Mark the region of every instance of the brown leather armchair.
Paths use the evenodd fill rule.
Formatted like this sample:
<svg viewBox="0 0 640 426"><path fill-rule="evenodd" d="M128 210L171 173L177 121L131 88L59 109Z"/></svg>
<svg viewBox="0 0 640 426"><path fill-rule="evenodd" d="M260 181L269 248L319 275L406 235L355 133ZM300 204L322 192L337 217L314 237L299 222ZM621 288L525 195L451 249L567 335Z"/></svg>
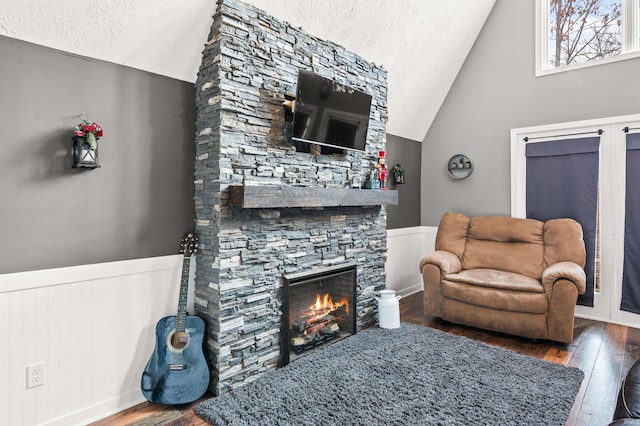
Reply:
<svg viewBox="0 0 640 426"><path fill-rule="evenodd" d="M451 212L444 215L438 228L435 247L436 251L425 256L419 264L424 283L424 306L426 314L442 318L448 321L535 339L545 339L569 343L573 338L574 312L577 296L585 292L585 251L581 226L573 219L554 219L546 222L502 216L485 216L473 218Z"/></svg>

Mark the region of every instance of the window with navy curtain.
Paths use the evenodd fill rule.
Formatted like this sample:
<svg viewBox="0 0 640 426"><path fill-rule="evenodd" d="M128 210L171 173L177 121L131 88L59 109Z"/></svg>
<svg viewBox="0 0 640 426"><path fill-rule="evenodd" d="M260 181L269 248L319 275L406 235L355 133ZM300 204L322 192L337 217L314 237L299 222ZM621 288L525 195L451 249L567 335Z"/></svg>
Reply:
<svg viewBox="0 0 640 426"><path fill-rule="evenodd" d="M598 197L599 146L600 137L596 136L576 139L568 139L526 144L526 217L543 221L558 218L572 218L582 225L586 251L586 292L578 298L578 305L593 306L595 283L595 265Z"/></svg>
<svg viewBox="0 0 640 426"><path fill-rule="evenodd" d="M622 284L622 296L620 310L640 314L640 196L640 192L637 188L640 181L640 134L626 134L626 181L625 214L624 253Z"/></svg>

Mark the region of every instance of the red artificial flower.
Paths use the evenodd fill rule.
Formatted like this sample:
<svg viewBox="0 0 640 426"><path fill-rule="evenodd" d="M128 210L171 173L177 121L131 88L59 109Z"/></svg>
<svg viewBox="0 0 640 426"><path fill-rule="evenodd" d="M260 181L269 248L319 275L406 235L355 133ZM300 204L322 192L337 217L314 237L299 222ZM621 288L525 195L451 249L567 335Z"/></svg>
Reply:
<svg viewBox="0 0 640 426"><path fill-rule="evenodd" d="M80 124L76 126L74 130L74 134L79 137L86 137L89 144L92 148L96 149L96 139L103 136L103 130L98 124L94 122L90 124L83 120Z"/></svg>

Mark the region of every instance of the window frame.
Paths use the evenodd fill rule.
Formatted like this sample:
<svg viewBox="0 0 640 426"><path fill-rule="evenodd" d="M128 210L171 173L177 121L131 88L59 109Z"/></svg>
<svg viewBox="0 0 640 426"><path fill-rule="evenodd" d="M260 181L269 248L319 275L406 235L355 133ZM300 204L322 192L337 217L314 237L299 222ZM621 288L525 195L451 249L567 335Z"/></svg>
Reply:
<svg viewBox="0 0 640 426"><path fill-rule="evenodd" d="M622 39L621 54L593 60L577 64L565 65L554 68L548 67L548 48L549 0L536 0L535 5L535 54L536 68L535 73L536 77L548 75L616 62L640 57L640 35L639 20L640 0L621 0L622 6Z"/></svg>

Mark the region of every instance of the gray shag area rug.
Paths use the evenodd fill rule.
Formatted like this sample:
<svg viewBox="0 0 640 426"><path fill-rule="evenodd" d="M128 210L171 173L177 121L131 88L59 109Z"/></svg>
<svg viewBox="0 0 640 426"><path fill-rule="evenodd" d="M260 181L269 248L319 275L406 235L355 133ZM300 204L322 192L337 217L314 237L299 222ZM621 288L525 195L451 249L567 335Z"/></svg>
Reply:
<svg viewBox="0 0 640 426"><path fill-rule="evenodd" d="M483 425L564 425L584 377L582 370L552 363L463 337L412 324L403 323L399 329L367 329L299 359L282 368L266 373L254 381L230 392L201 403L194 411L212 425Z"/></svg>

